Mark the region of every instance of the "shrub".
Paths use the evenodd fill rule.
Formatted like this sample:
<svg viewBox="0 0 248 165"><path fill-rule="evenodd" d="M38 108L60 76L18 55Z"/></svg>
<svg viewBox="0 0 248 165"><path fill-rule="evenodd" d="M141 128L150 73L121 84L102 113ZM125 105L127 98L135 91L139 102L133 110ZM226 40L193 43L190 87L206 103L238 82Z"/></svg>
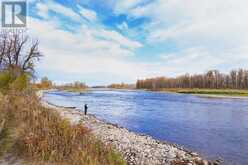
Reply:
<svg viewBox="0 0 248 165"><path fill-rule="evenodd" d="M2 91L4 93L8 92L8 90L11 90L22 91L28 88L29 86L30 79L30 75L27 73L20 72L17 76L16 71L12 70L7 70L5 71L1 71L0 74L0 91Z"/></svg>
<svg viewBox="0 0 248 165"><path fill-rule="evenodd" d="M111 146L107 146L103 144L91 134L90 130L85 127L81 124L72 125L69 121L60 117L58 113L51 109L47 109L40 105L39 101L34 94L26 93L13 93L5 97L0 105L0 117L6 120L6 123L4 129L10 131L0 141L8 144L5 150L10 151L14 148L16 153L24 158L28 159L55 164L63 164L78 165L82 164L93 165L121 165L126 163L119 154L114 151ZM11 139L11 142L5 142L6 138Z"/></svg>
<svg viewBox="0 0 248 165"><path fill-rule="evenodd" d="M21 75L14 80L10 85L10 89L18 91L22 91L26 89L28 89L26 88L30 85L29 84L30 79L29 81L29 75L25 73Z"/></svg>
<svg viewBox="0 0 248 165"><path fill-rule="evenodd" d="M3 71L1 72L0 73L0 88L1 90L5 90L9 88L10 83L14 80L14 78L10 72L8 71Z"/></svg>

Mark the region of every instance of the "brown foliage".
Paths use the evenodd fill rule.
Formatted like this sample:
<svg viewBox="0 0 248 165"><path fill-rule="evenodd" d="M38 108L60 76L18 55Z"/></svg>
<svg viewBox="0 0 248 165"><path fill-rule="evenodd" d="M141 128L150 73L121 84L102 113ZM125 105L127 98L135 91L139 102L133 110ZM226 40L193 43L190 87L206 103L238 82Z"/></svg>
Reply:
<svg viewBox="0 0 248 165"><path fill-rule="evenodd" d="M134 89L135 87L135 85L131 84L119 83L121 84L115 83L110 85L109 84L108 88L123 89Z"/></svg>
<svg viewBox="0 0 248 165"><path fill-rule="evenodd" d="M4 98L0 105L0 120L4 119L6 122L4 130L10 130L12 139L11 145L8 145L8 150L15 148L16 153L26 159L34 161L35 160L53 163L54 164L65 164L78 165L82 164L97 165L95 164L106 165L125 164L120 155L114 152L110 146L105 146L90 133L90 130L85 127L81 124L71 125L69 121L61 118L58 113L51 109L47 109L40 105L39 101L34 94L18 93L13 93L4 97ZM0 143L4 140L0 138ZM11 137L9 136L5 138Z"/></svg>
<svg viewBox="0 0 248 165"><path fill-rule="evenodd" d="M33 87L37 89L49 89L53 88L53 84L51 80L50 81L47 77L43 77L40 82L40 83L33 84Z"/></svg>
<svg viewBox="0 0 248 165"><path fill-rule="evenodd" d="M143 80L138 80L135 86L139 89L149 89L156 90L166 88L198 88L219 89L248 89L248 70L241 69L237 70L233 70L228 74L220 73L219 71L215 70L211 70L204 74L199 74L191 75L187 74L173 78L160 77L147 79Z"/></svg>

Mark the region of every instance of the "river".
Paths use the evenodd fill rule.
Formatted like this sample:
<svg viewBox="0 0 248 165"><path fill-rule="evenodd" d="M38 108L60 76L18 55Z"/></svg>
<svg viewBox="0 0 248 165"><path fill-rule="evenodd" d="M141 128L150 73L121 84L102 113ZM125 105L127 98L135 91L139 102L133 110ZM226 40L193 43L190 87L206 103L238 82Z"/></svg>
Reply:
<svg viewBox="0 0 248 165"><path fill-rule="evenodd" d="M84 103L89 105L88 112L95 115L99 118L119 125L127 128L133 131L149 135L157 139L179 144L189 149L197 152L209 159L216 159L220 157L225 160L224 164L231 165L244 165L248 164L248 99L206 98L191 95L181 94L140 91L114 90L103 89L101 90L93 90L83 93L77 93L57 91L49 92L45 93L44 99L49 102L61 106L76 107L83 110Z"/></svg>

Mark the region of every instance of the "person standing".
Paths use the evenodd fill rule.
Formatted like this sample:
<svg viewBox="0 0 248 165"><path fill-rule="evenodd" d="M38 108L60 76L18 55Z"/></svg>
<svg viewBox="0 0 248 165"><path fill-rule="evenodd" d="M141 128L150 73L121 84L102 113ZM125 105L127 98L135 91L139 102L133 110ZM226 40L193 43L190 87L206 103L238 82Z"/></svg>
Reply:
<svg viewBox="0 0 248 165"><path fill-rule="evenodd" d="M84 106L84 114L87 115L88 105L86 103Z"/></svg>

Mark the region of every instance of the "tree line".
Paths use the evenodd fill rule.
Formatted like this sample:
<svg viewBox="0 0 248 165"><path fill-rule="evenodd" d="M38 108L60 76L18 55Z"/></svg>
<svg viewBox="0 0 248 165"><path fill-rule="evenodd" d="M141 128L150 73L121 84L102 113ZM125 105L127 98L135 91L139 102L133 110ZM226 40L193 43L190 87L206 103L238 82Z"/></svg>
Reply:
<svg viewBox="0 0 248 165"><path fill-rule="evenodd" d="M32 84L35 88L42 89L51 89L55 86L54 85L52 81L47 78L49 77L44 76L46 77L41 78L40 82Z"/></svg>
<svg viewBox="0 0 248 165"><path fill-rule="evenodd" d="M114 83L107 86L107 88L124 89L134 89L135 87L135 85L131 84L122 83L118 84L120 83Z"/></svg>
<svg viewBox="0 0 248 165"><path fill-rule="evenodd" d="M79 91L83 91L87 89L88 87L84 82L76 81L72 83L69 83L61 85L54 85L54 88L61 90L76 91L74 92Z"/></svg>
<svg viewBox="0 0 248 165"><path fill-rule="evenodd" d="M84 82L76 81L72 83L68 83L64 85L61 85L61 86L66 88L67 87L77 88L82 89L88 88L88 87Z"/></svg>
<svg viewBox="0 0 248 165"><path fill-rule="evenodd" d="M221 73L217 70L211 70L203 74L195 74L193 75L187 74L173 78L162 77L150 78L141 80L137 80L136 84L136 88L139 89L146 89L157 90L165 88L199 88L220 89L248 89L248 70L242 69L237 69L239 70L235 70L229 71L231 72L227 74Z"/></svg>

